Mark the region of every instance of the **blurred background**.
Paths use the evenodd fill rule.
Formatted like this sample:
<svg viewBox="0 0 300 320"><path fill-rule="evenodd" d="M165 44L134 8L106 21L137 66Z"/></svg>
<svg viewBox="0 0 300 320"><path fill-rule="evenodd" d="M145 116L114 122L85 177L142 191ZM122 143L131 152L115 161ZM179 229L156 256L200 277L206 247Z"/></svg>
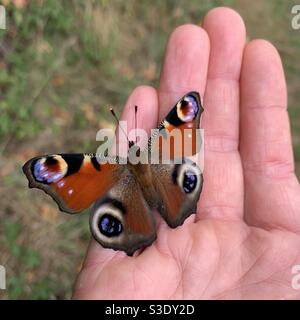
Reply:
<svg viewBox="0 0 300 320"><path fill-rule="evenodd" d="M7 278L7 290L0 290L0 298L21 299L70 299L73 282L80 268L90 236L88 224L88 215L73 216L61 214L52 200L41 191L28 189L21 167L26 160L38 154L66 152L95 152L97 145L95 135L100 128L111 126L111 118L106 105L113 105L119 113L130 91L139 84L157 85L165 46L168 36L175 27L184 23L200 24L203 17L208 10L219 5L229 6L237 10L245 20L249 39L265 38L273 42L282 56L287 79L289 99L289 112L291 120L297 173L300 177L300 58L300 30L293 30L291 26L293 1L283 1L218 0L130 0L126 1L92 0L67 0L63 1L43 0L2 0L1 4L6 8L7 29L0 31L0 264L6 266Z"/></svg>

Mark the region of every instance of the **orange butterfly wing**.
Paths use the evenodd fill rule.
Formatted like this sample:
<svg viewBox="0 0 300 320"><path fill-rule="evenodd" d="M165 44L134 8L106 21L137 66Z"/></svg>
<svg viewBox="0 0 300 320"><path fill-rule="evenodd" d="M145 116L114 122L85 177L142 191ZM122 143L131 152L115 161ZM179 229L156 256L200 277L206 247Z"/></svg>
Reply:
<svg viewBox="0 0 300 320"><path fill-rule="evenodd" d="M120 164L99 163L95 156L91 156L83 154L58 154L54 155L48 155L34 158L30 160L23 166L23 170L29 181L29 187L42 189L56 201L61 210L70 213L77 213L87 208L100 197L106 193L118 180L120 174L124 168Z"/></svg>
<svg viewBox="0 0 300 320"><path fill-rule="evenodd" d="M201 138L199 130L200 117L203 110L201 103L199 94L196 92L190 92L177 102L166 117L160 124L156 132L150 138L148 144L148 148L151 153L158 155L159 159L163 158L167 158L171 160L175 158L182 158L188 156L194 155L200 151L201 143Z"/></svg>

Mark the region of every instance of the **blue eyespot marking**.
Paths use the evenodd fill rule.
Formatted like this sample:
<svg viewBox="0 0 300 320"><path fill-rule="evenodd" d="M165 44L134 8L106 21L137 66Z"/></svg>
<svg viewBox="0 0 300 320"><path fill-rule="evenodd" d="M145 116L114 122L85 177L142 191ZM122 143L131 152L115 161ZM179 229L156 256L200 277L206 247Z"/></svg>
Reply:
<svg viewBox="0 0 300 320"><path fill-rule="evenodd" d="M54 165L56 165L57 161L52 163L48 160L47 159L44 163L43 159L38 159L33 165L32 172L33 170L33 175L38 182L46 183L48 184L59 181L64 175L65 174L59 171L52 171L48 168Z"/></svg>
<svg viewBox="0 0 300 320"><path fill-rule="evenodd" d="M197 183L197 177L193 171L189 170L184 173L183 185L183 189L185 193L189 193L193 192L196 187Z"/></svg>
<svg viewBox="0 0 300 320"><path fill-rule="evenodd" d="M197 115L199 111L199 109L197 101L192 95L188 95L182 100L181 105L181 110L182 114L180 115L181 119L185 122L189 122L193 120Z"/></svg>
<svg viewBox="0 0 300 320"><path fill-rule="evenodd" d="M101 218L98 224L98 226L100 230L101 233L108 237L112 237L120 235L123 229L121 222L116 218L109 214L104 214Z"/></svg>

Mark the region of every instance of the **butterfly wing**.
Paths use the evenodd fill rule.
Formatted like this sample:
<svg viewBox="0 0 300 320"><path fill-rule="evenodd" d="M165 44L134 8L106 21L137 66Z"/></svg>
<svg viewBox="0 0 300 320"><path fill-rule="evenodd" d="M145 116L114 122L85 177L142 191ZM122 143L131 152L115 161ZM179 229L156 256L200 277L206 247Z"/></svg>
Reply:
<svg viewBox="0 0 300 320"><path fill-rule="evenodd" d="M160 124L155 133L153 133L148 142L148 151L152 154L152 158L156 154L160 159L166 157L167 159L182 158L185 156L190 156L195 154L200 151L201 143L201 139L200 132L196 129L199 129L200 118L204 108L202 107L199 94L196 92L190 92L184 96L179 100Z"/></svg>
<svg viewBox="0 0 300 320"><path fill-rule="evenodd" d="M118 181L108 193L102 198L96 201L90 217L90 229L95 239L104 247L125 251L128 255L132 255L134 251L142 247L150 245L156 239L155 223L149 207L144 198L141 190L135 178L129 170L125 168Z"/></svg>
<svg viewBox="0 0 300 320"><path fill-rule="evenodd" d="M201 171L195 163L188 159L183 159L183 164L160 164L151 166L154 186L160 198L159 204L157 209L168 224L169 226L174 228L182 224L187 217L193 213L196 213L197 203L202 190L203 178Z"/></svg>
<svg viewBox="0 0 300 320"><path fill-rule="evenodd" d="M158 127L158 131L155 132L148 141L148 149L151 159L153 159L153 154L158 154L159 158L158 164L152 164L151 166L153 181L156 191L160 198L158 208L158 210L170 227L176 227L182 224L189 215L196 212L196 206L202 189L203 179L202 173L195 163L184 157L194 155L200 151L201 143L201 138L199 130L200 117L203 110L201 103L199 94L196 92L189 92L178 101ZM161 161L168 158L168 162ZM174 161L177 159L181 161Z"/></svg>
<svg viewBox="0 0 300 320"><path fill-rule="evenodd" d="M29 181L29 187L42 189L56 201L60 209L68 213L77 213L87 208L100 197L106 193L117 181L120 174L125 167L118 164L103 163L99 163L96 157L92 155L82 154L56 154L54 155L48 155L34 158L25 163L23 167L23 171Z"/></svg>

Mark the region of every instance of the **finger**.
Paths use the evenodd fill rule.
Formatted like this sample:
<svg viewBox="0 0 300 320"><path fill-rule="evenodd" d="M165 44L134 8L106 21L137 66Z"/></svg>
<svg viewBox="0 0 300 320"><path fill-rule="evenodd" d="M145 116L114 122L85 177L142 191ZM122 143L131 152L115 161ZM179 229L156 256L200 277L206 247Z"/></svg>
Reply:
<svg viewBox="0 0 300 320"><path fill-rule="evenodd" d="M248 44L245 50L241 79L241 143L240 147L245 175L245 212L247 221L252 225L267 227L280 227L300 231L300 219L299 210L300 206L299 185L294 174L294 168L290 129L287 108L287 99L285 79L280 57L274 47L265 40L254 40Z"/></svg>
<svg viewBox="0 0 300 320"><path fill-rule="evenodd" d="M169 39L166 49L159 86L158 90L159 104L159 120L163 119L174 105L182 96L190 91L198 91L202 98L206 82L207 69L209 53L209 40L205 31L201 28L195 25L183 25L174 30Z"/></svg>
<svg viewBox="0 0 300 320"><path fill-rule="evenodd" d="M177 28L171 35L167 45L165 55L158 92L159 100L159 120L161 121L168 113L174 105L182 96L191 91L198 91L202 99L206 81L209 52L209 40L205 31L200 27L193 25L184 25ZM160 231L164 229L165 224L161 222Z"/></svg>
<svg viewBox="0 0 300 320"><path fill-rule="evenodd" d="M148 133L149 133L151 129L155 127L157 123L158 111L158 100L156 90L153 88L145 86L140 86L135 89L129 97L126 103L121 119L122 120L128 121L128 131L134 127L134 107L135 105L139 106L137 115L139 124L143 126ZM83 269L78 278L75 293L76 297L79 297L81 292L90 286L108 261L112 259L122 259L128 256L123 252L117 252L111 249L105 249L93 239L92 239L84 262ZM91 269L91 272L86 271Z"/></svg>
<svg viewBox="0 0 300 320"><path fill-rule="evenodd" d="M210 11L205 17L203 26L210 38L211 48L206 89L204 97L204 104L203 123L205 143L205 163L203 191L199 202L197 218L204 219L209 218L232 219L240 219L243 215L243 182L241 162L238 150L239 136L239 81L242 58L245 41L245 27L242 18L234 11L228 8L217 8Z"/></svg>

